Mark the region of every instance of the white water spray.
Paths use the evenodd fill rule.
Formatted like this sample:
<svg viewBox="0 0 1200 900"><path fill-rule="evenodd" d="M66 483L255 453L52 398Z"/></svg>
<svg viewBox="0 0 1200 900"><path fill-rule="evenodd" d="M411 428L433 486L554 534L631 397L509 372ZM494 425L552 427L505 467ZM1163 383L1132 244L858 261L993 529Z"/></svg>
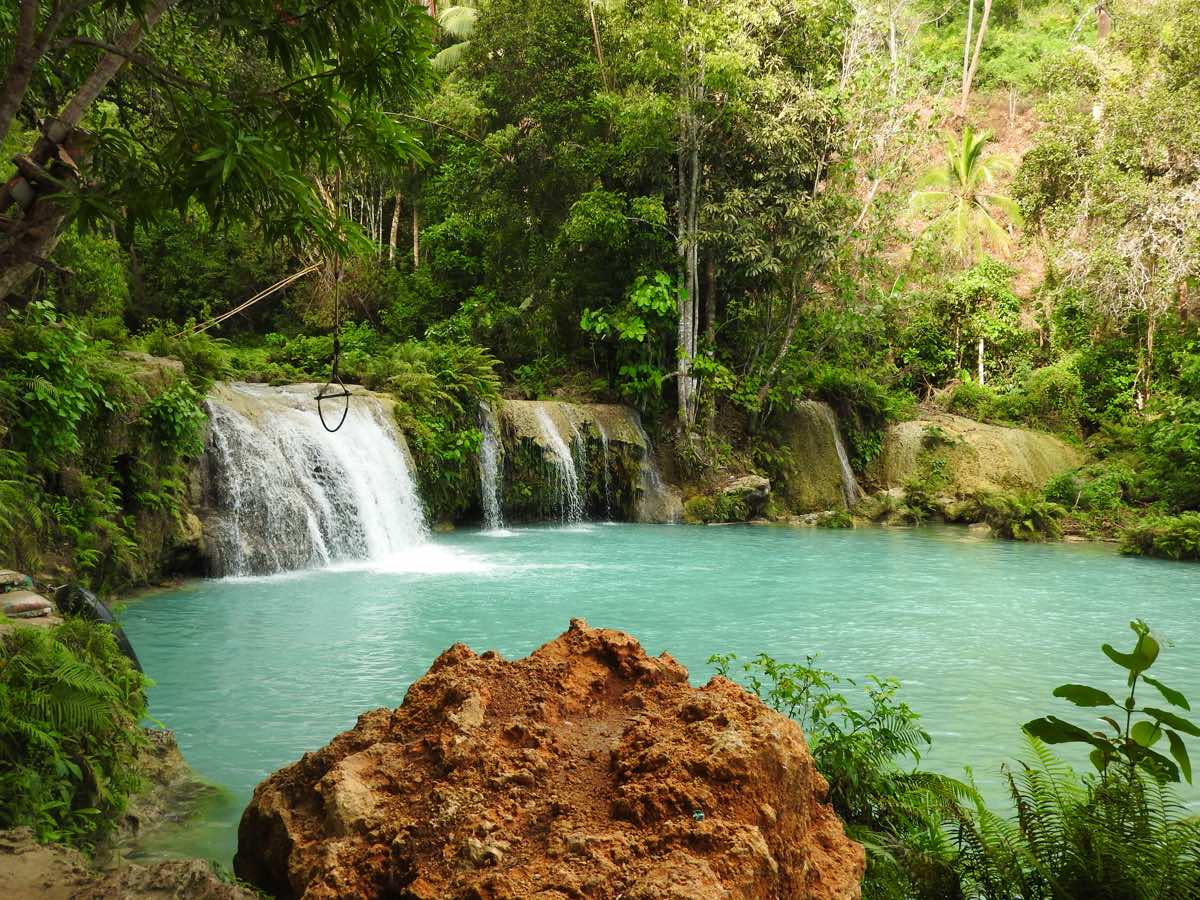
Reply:
<svg viewBox="0 0 1200 900"><path fill-rule="evenodd" d="M207 401L212 435L206 462L206 502L210 508L208 529L215 575L265 574L359 560L382 560L395 556L428 539L428 531L413 476L389 407L373 395L354 395L344 427L336 435L324 431L316 411L316 385L295 385L277 388L246 384L219 385Z"/></svg>
<svg viewBox="0 0 1200 900"><path fill-rule="evenodd" d="M500 438L499 428L495 412L484 402L480 408L481 426L483 438L478 457L482 506L484 514L484 524L487 529L495 531L504 527L500 490L503 447Z"/></svg>
<svg viewBox="0 0 1200 900"><path fill-rule="evenodd" d="M539 404L534 411L543 438L552 455L557 477L557 492L559 497L560 517L565 524L573 524L583 521L584 513L579 474L570 448L559 431L544 405Z"/></svg>

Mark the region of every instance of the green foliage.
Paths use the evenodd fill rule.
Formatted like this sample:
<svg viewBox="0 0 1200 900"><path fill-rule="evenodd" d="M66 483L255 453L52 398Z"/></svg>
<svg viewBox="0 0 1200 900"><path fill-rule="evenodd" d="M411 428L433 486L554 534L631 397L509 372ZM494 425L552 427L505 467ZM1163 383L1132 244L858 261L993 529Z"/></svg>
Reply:
<svg viewBox="0 0 1200 900"><path fill-rule="evenodd" d="M1025 380L1019 391L1000 397L994 408L1001 417L1037 428L1069 435L1078 435L1084 412L1084 394L1082 381L1067 359L1053 365L1034 370Z"/></svg>
<svg viewBox="0 0 1200 900"><path fill-rule="evenodd" d="M91 344L84 333L73 320L61 318L50 303L39 300L22 311L12 311L0 325L0 418L12 425L10 435L17 448L28 452L35 465L50 466L77 454L82 450L81 433L83 422L101 407L111 411L117 408L119 398L108 394L97 377L103 348Z"/></svg>
<svg viewBox="0 0 1200 900"><path fill-rule="evenodd" d="M409 342L392 347L387 353L369 360L367 383L389 391L397 399L395 414L417 462L422 500L436 519L453 519L473 503L477 476L474 461L483 437L479 425L480 404L499 398L499 380L495 372L496 360L482 348L468 345Z"/></svg>
<svg viewBox="0 0 1200 900"><path fill-rule="evenodd" d="M1013 227L1021 224L1020 212L1015 201L994 189L997 174L1010 167L1006 160L985 154L985 149L992 137L987 133L977 133L968 124L960 136L947 132L943 135L945 165L930 169L923 177L920 188L912 194L911 201L914 210L932 215L931 231L944 237L956 254L968 264L981 255L987 246L1006 252L1012 243L1009 231L1002 223L1006 217Z"/></svg>
<svg viewBox="0 0 1200 900"><path fill-rule="evenodd" d="M1160 557L1179 560L1191 560L1200 561L1200 512L1186 512L1172 516L1151 515L1127 529L1122 536L1122 550L1129 554Z"/></svg>
<svg viewBox="0 0 1200 900"><path fill-rule="evenodd" d="M710 495L697 495L686 500L683 507L684 521L691 524L701 524L739 522L746 522L750 515L750 511L744 499L733 494L717 493Z"/></svg>
<svg viewBox="0 0 1200 900"><path fill-rule="evenodd" d="M202 398L188 380L183 379L149 401L143 409L141 420L151 439L161 451L172 457L197 457L203 452L204 430L207 418L201 406Z"/></svg>
<svg viewBox="0 0 1200 900"><path fill-rule="evenodd" d="M1163 498L1176 510L1200 508L1200 394L1195 393L1194 385L1190 395L1164 398L1160 404L1160 414L1142 431L1146 478L1155 494ZM1185 390L1189 378L1185 374L1184 380Z"/></svg>
<svg viewBox="0 0 1200 900"><path fill-rule="evenodd" d="M816 523L817 527L833 529L850 529L854 528L854 523L853 518L849 512L844 510L831 510L824 513L816 519Z"/></svg>
<svg viewBox="0 0 1200 900"><path fill-rule="evenodd" d="M1186 898L1200 890L1200 819L1179 817L1183 809L1164 785L1192 775L1184 735L1199 736L1200 729L1180 714L1151 705L1138 705L1137 687L1151 688L1170 706L1187 711L1191 706L1182 694L1147 674L1158 658L1162 645L1140 619L1129 624L1138 640L1129 654L1103 644L1103 652L1126 673L1127 696L1120 702L1104 690L1081 684L1063 684L1053 694L1083 708L1108 712L1098 717L1104 728L1091 731L1052 715L1025 723L1035 761L1005 775L1018 816L1014 823L979 807L975 818L961 822L959 833L963 841L963 869L987 898L1058 898L1063 897ZM1044 743L1084 745L1098 774L1081 779L1044 747ZM1165 735L1170 756L1153 749Z"/></svg>
<svg viewBox="0 0 1200 900"><path fill-rule="evenodd" d="M911 416L915 405L911 396L900 392L891 392L867 374L829 365L819 370L814 380L814 389L818 397L830 404L836 412L853 468L861 474L881 450L886 424Z"/></svg>
<svg viewBox="0 0 1200 900"><path fill-rule="evenodd" d="M21 626L0 637L0 749L7 765L0 775L0 827L31 826L40 841L56 841L87 848L112 826L131 794L141 786L135 763L144 738L138 724L146 709L144 691L148 682L119 651L108 626L73 619L51 631Z"/></svg>
<svg viewBox="0 0 1200 900"><path fill-rule="evenodd" d="M1162 644L1140 619L1129 624L1137 639L1132 652L1124 653L1107 644L1102 647L1104 654L1127 673L1128 694L1120 703L1105 691L1084 685L1066 684L1055 689L1054 694L1080 707L1113 710L1100 718L1113 732L1091 732L1051 715L1025 723L1024 729L1028 734L1050 744L1079 743L1091 747L1090 759L1103 779L1120 768L1131 780L1140 770L1161 782L1191 781L1191 763L1182 734L1200 737L1200 728L1179 714L1153 706L1138 706L1135 698L1139 681L1153 688L1170 705L1188 712L1190 705L1183 695L1147 674L1159 657ZM1163 736L1168 739L1170 758L1152 749Z"/></svg>
<svg viewBox="0 0 1200 900"><path fill-rule="evenodd" d="M980 516L997 536L1014 540L1036 542L1059 539L1062 535L1062 520L1066 513L1065 507L1036 495L1013 493L980 493L975 496L974 501Z"/></svg>
<svg viewBox="0 0 1200 900"><path fill-rule="evenodd" d="M967 378L954 386L948 399L948 408L951 412L979 420L984 420L990 417L995 407L997 396L994 390L971 379Z"/></svg>
<svg viewBox="0 0 1200 900"><path fill-rule="evenodd" d="M949 896L939 892L955 881L951 843L944 826L965 816L961 802L974 798L971 790L959 781L915 769L932 738L920 727L920 716L898 697L899 681L871 676L864 681L859 703L842 693L843 685L856 686L854 681L816 667L814 656L802 664L782 663L762 654L736 667L744 684L772 708L796 720L805 731L815 765L829 783L829 800L847 826L848 833L866 845L869 853L864 896L904 898ZM734 673L737 656L730 654L711 657L709 661L724 678Z"/></svg>
<svg viewBox="0 0 1200 900"><path fill-rule="evenodd" d="M975 816L961 823L958 830L962 842L961 871L978 896L998 900L1058 900L1062 898L1109 897L1136 900L1183 900L1200 892L1200 821L1188 815L1167 787L1140 773L1120 773L1104 779L1081 778L1036 739L1030 738L1031 759L1005 771L1009 794L1018 816L1012 821L978 805Z"/></svg>

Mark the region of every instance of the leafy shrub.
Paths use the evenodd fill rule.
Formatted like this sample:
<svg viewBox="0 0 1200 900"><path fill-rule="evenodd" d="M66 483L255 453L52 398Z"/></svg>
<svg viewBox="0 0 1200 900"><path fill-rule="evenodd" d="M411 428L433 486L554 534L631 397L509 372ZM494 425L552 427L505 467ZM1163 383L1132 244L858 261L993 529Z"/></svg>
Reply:
<svg viewBox="0 0 1200 900"><path fill-rule="evenodd" d="M1194 509L1200 506L1200 399L1165 398L1161 405L1161 415L1146 426L1143 435L1143 453L1145 460L1145 475L1152 490L1176 510Z"/></svg>
<svg viewBox="0 0 1200 900"><path fill-rule="evenodd" d="M1190 761L1182 734L1200 735L1200 728L1178 713L1137 702L1139 684L1154 688L1168 705L1185 711L1191 708L1185 696L1146 673L1158 658L1161 644L1141 620L1130 623L1138 641L1128 654L1105 644L1102 651L1122 669L1128 695L1120 702L1104 690L1081 684L1063 684L1053 694L1083 708L1109 712L1099 717L1100 730L1090 730L1051 715L1027 722L1023 728L1031 738L1035 762L1005 774L1018 818L1006 821L979 806L977 816L962 822L959 830L964 846L962 870L983 897L1031 900L1094 897L1146 900L1200 896L1200 818L1178 816L1182 809L1165 784L1191 777ZM1097 774L1080 778L1042 744L1081 744L1089 750ZM1152 748L1166 736L1171 759Z"/></svg>
<svg viewBox="0 0 1200 900"><path fill-rule="evenodd" d="M861 705L841 692L842 685L856 686L854 681L816 667L812 656L803 664L780 663L764 653L739 666L741 679L757 696L779 712L796 720L805 731L816 767L829 783L829 801L847 826L848 833L867 847L869 855L863 896L899 898L954 896L948 886L957 886L952 843L945 825L967 815L961 801L973 799L973 792L965 784L944 776L904 768L910 763L915 766L932 739L920 726L920 716L898 697L899 681L871 676L865 680ZM731 677L737 657L731 654L710 657L709 661L723 677Z"/></svg>
<svg viewBox="0 0 1200 900"><path fill-rule="evenodd" d="M824 513L816 519L816 523L817 527L833 529L850 529L854 528L854 522L850 512L843 510L831 510Z"/></svg>
<svg viewBox="0 0 1200 900"><path fill-rule="evenodd" d="M1151 516L1127 529L1122 536L1122 551L1130 554L1161 557L1178 560L1200 560L1200 512L1187 512L1173 516Z"/></svg>
<svg viewBox="0 0 1200 900"><path fill-rule="evenodd" d="M1024 382L1021 390L1000 399L999 410L1004 417L1053 432L1075 435L1079 434L1081 420L1084 414L1083 384L1078 374L1065 362L1035 370Z"/></svg>
<svg viewBox="0 0 1200 900"><path fill-rule="evenodd" d="M72 619L52 631L21 626L0 637L0 750L7 764L0 774L0 827L31 826L40 841L58 841L85 847L110 828L131 794L140 786L135 759L144 739L138 724L145 711L144 690L148 682L119 651L108 626Z"/></svg>
<svg viewBox="0 0 1200 900"><path fill-rule="evenodd" d="M1067 512L1062 506L1037 496L1011 493L980 493L974 498L979 510L980 516L998 536L1015 540L1036 542L1059 539L1062 534L1062 519Z"/></svg>
<svg viewBox="0 0 1200 900"><path fill-rule="evenodd" d="M818 372L815 381L815 393L835 410L853 468L862 473L882 449L884 430L888 423L911 415L914 410L914 399L909 395L890 392L868 375L839 367L825 367Z"/></svg>
<svg viewBox="0 0 1200 900"><path fill-rule="evenodd" d="M720 522L745 522L749 517L750 511L744 499L728 494L719 493L714 495L701 495L690 498L684 503L683 513L685 522L693 524L704 524Z"/></svg>
<svg viewBox="0 0 1200 900"><path fill-rule="evenodd" d="M992 415L996 402L996 392L991 388L968 379L955 385L949 397L948 406L949 411L961 415L980 420L987 418Z"/></svg>
<svg viewBox="0 0 1200 900"><path fill-rule="evenodd" d="M16 449L27 450L33 462L49 467L80 452L82 423L99 408L115 408L120 399L106 393L96 374L100 349L91 344L83 330L72 320L61 318L51 304L39 301L29 304L23 311L12 311L0 325L0 419L12 424L9 435Z"/></svg>
<svg viewBox="0 0 1200 900"><path fill-rule="evenodd" d="M369 385L388 390L396 400L396 417L414 455L423 500L435 518L452 518L471 505L477 475L473 462L484 437L479 427L479 404L499 397L499 379L495 371L496 361L485 349L471 345L412 341L392 347L390 352L372 358L364 379Z"/></svg>
<svg viewBox="0 0 1200 900"><path fill-rule="evenodd" d="M188 380L182 379L177 383L149 401L142 413L141 420L153 441L171 457L194 457L203 453L203 436L206 416L201 405L202 398Z"/></svg>

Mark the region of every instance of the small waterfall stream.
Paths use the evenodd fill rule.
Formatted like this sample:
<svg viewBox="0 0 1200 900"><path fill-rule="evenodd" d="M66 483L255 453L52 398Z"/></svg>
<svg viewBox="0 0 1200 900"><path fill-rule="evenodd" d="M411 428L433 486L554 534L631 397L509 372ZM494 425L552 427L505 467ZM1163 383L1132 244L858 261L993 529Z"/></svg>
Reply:
<svg viewBox="0 0 1200 900"><path fill-rule="evenodd" d="M609 446L609 436L608 431L602 419L596 418L596 426L600 436L602 456L602 466L605 507L605 519L612 522L612 501Z"/></svg>
<svg viewBox="0 0 1200 900"><path fill-rule="evenodd" d="M573 524L584 520L584 510L579 473L570 448L544 405L538 405L534 413L543 438L552 455L557 478L557 491L559 499L560 517L563 522ZM572 429L579 433L572 422Z"/></svg>
<svg viewBox="0 0 1200 900"><path fill-rule="evenodd" d="M502 529L504 525L500 489L502 474L502 464L503 450L497 418L492 408L485 403L480 408L481 427L483 438L478 458L481 492L485 528L492 530Z"/></svg>
<svg viewBox="0 0 1200 900"><path fill-rule="evenodd" d="M831 431L842 474L842 489L848 509L852 507L862 498L862 492L857 482L842 439L836 415L831 407L819 402L816 406L819 416L827 422Z"/></svg>
<svg viewBox="0 0 1200 900"><path fill-rule="evenodd" d="M345 561L383 559L424 541L429 534L401 435L393 423L390 407L371 395L355 395L344 427L336 435L326 432L317 416L314 385L275 387L245 384L218 385L207 402L212 437L205 464L205 495L209 506L208 533L215 575L267 574Z"/></svg>
<svg viewBox="0 0 1200 900"><path fill-rule="evenodd" d="M640 491L638 503L639 520L655 522L676 522L680 519L682 510L679 504L678 495L669 490L662 479L653 455L653 445L639 417L635 414L633 422L643 442L642 456L640 462Z"/></svg>

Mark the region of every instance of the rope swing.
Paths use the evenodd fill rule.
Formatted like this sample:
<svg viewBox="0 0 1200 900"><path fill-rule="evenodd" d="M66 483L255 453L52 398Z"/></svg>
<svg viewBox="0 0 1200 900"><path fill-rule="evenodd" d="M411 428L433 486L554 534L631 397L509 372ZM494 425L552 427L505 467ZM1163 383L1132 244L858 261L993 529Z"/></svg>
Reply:
<svg viewBox="0 0 1200 900"><path fill-rule="evenodd" d="M337 433L345 422L349 411L351 394L342 380L338 372L340 357L340 287L342 275L340 252L334 255L334 319L333 342L330 378L320 390L316 396L318 415L325 430L330 433ZM331 427L326 419L322 403L339 399L343 400L343 407L336 426ZM337 183L337 198L339 211L341 203L341 175L339 171Z"/></svg>

